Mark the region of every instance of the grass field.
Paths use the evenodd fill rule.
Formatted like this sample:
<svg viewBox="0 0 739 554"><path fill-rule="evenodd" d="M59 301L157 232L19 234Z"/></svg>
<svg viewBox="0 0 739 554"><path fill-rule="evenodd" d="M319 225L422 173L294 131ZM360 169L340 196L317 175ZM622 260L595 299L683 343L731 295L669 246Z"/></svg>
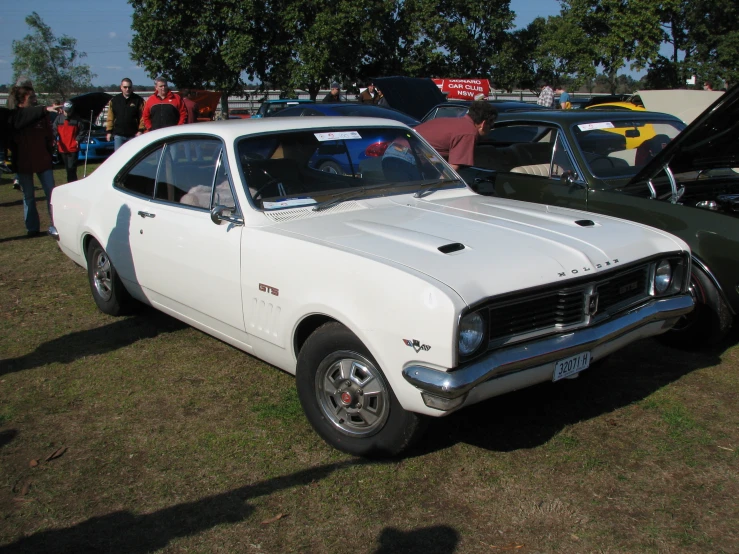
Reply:
<svg viewBox="0 0 739 554"><path fill-rule="evenodd" d="M150 308L125 319L99 314L90 294L85 271L68 260L50 237L24 238L21 196L5 177L0 183L0 553L296 552L410 553L670 553L739 552L739 351L737 334L719 348L695 354L668 349L653 340L631 346L579 379L538 386L484 403L431 423L423 441L403 459L370 463L329 449L313 432L301 412L292 377ZM43 229L49 224L44 204L39 203Z"/></svg>

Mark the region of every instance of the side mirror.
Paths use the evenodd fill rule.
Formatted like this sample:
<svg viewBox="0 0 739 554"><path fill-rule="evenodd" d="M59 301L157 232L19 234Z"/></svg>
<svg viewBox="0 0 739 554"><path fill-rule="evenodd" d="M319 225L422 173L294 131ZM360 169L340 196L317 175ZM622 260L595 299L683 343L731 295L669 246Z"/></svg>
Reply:
<svg viewBox="0 0 739 554"><path fill-rule="evenodd" d="M244 224L244 220L240 215L232 213L232 209L221 205L215 205L210 213L211 219L216 225L220 225L224 221L225 221L234 225L243 226Z"/></svg>

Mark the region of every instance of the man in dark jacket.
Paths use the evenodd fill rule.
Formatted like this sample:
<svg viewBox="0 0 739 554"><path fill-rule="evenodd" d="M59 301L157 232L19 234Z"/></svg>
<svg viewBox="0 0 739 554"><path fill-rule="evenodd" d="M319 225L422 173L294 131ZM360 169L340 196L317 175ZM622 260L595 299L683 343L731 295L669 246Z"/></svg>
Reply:
<svg viewBox="0 0 739 554"><path fill-rule="evenodd" d="M327 103L333 103L342 102L340 95L340 86L338 82L333 82L331 85L331 89L329 93L323 98L322 102Z"/></svg>
<svg viewBox="0 0 739 554"><path fill-rule="evenodd" d="M380 96L373 83L369 83L364 91L360 94L359 99L359 103L373 104L377 104L380 98Z"/></svg>
<svg viewBox="0 0 739 554"><path fill-rule="evenodd" d="M155 83L156 93L148 98L145 104L143 114L143 120L147 131L150 131L170 126L181 125L185 123L187 119L187 113L185 105L181 97L170 90L166 79L161 77L156 79Z"/></svg>
<svg viewBox="0 0 739 554"><path fill-rule="evenodd" d="M115 150L132 138L141 134L144 130L143 117L144 99L133 92L133 85L131 79L125 77L120 84L121 94L112 98L108 105L107 118L106 122L107 140L113 139Z"/></svg>
<svg viewBox="0 0 739 554"><path fill-rule="evenodd" d="M72 102L68 101L63 104L63 113L58 114L53 124L53 129L54 135L57 139L57 152L66 170L67 183L78 180L77 173L78 158L80 147L77 138L79 134L83 131L83 122L73 115L74 108Z"/></svg>

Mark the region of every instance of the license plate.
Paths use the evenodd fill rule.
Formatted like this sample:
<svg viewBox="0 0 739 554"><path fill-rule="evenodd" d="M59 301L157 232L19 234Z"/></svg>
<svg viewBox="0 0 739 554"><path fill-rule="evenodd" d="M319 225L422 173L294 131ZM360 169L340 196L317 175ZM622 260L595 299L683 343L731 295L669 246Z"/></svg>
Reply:
<svg viewBox="0 0 739 554"><path fill-rule="evenodd" d="M555 364L552 381L557 381L561 379L569 377L589 367L591 355L589 351L586 351L575 356L557 361Z"/></svg>

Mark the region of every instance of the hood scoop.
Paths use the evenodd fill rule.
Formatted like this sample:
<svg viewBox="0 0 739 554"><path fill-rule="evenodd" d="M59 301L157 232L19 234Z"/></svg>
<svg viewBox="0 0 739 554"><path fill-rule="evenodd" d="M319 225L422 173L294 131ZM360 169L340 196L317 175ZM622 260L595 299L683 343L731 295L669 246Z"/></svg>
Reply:
<svg viewBox="0 0 739 554"><path fill-rule="evenodd" d="M393 225L368 221L359 220L346 223L347 226L364 232L379 237L431 252L440 252L446 254L457 252L466 248L464 244L445 238Z"/></svg>
<svg viewBox="0 0 739 554"><path fill-rule="evenodd" d="M449 254L460 251L465 249L465 245L461 243L452 243L445 245L441 246L437 249L444 254Z"/></svg>
<svg viewBox="0 0 739 554"><path fill-rule="evenodd" d="M590 227L595 225L595 223L591 220L576 220L575 223L580 226L585 227Z"/></svg>

